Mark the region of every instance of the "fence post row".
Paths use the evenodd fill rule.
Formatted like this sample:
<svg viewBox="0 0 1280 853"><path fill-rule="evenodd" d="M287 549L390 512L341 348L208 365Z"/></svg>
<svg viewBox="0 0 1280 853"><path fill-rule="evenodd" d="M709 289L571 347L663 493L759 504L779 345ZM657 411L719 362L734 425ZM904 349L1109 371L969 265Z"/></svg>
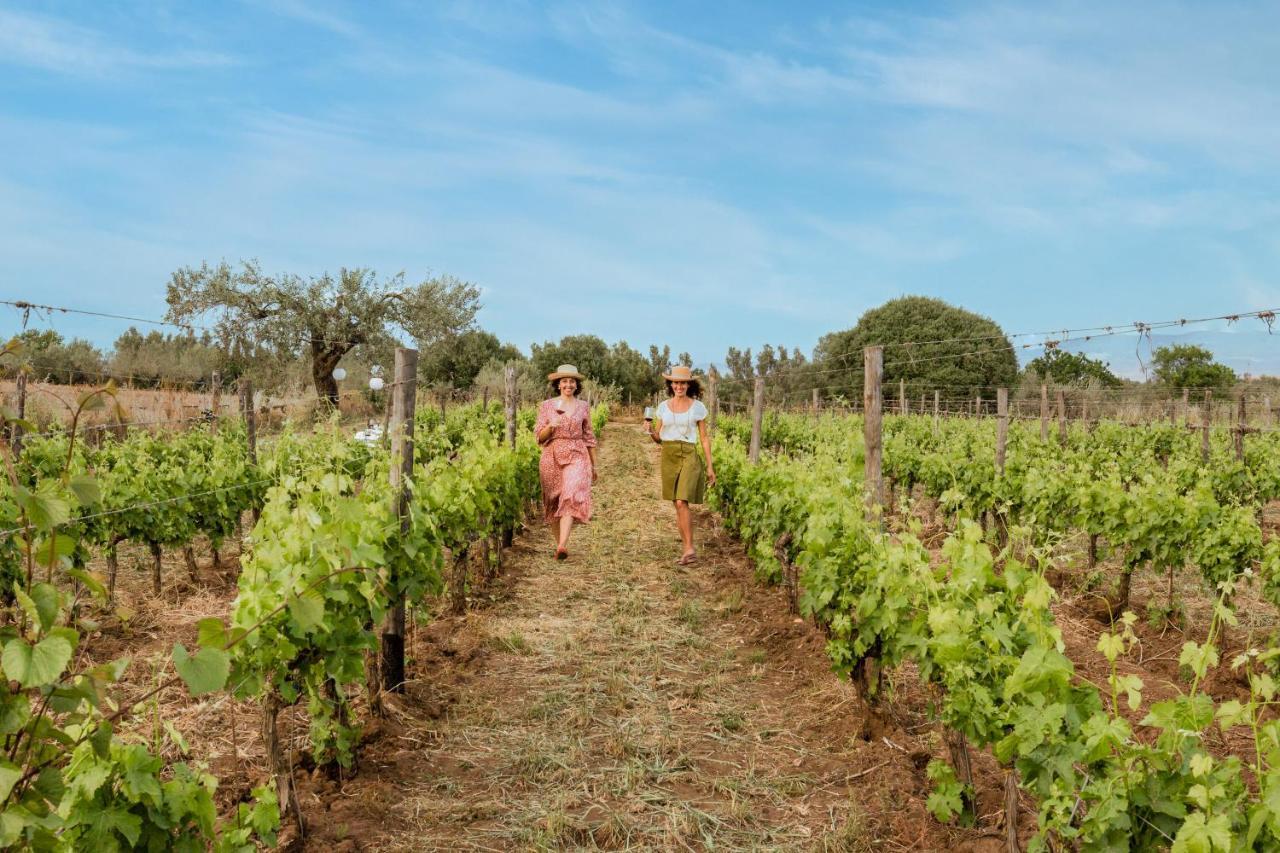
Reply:
<svg viewBox="0 0 1280 853"><path fill-rule="evenodd" d="M1008 390L1000 387L997 391L997 419L996 468L999 475L1003 476L1005 468L1006 446L1009 422L1008 417Z"/></svg>
<svg viewBox="0 0 1280 853"><path fill-rule="evenodd" d="M749 461L754 464L759 460L761 440L764 390L764 377L756 377L754 383L754 395L752 415L752 429L749 448Z"/></svg>
<svg viewBox="0 0 1280 853"><path fill-rule="evenodd" d="M871 346L864 348L864 386L863 393L865 454L864 469L864 480L867 491L867 505L869 516L877 518L884 503L882 475L882 390L883 346Z"/></svg>
<svg viewBox="0 0 1280 853"><path fill-rule="evenodd" d="M395 353L395 367L392 403L390 484L392 488L394 505L402 534L407 534L409 525L409 483L412 477L414 458L414 416L418 351L398 347ZM399 591L400 580L393 568L391 583L395 595L384 620L381 639L381 670L383 691L404 693L405 671L404 649L405 603L403 593Z"/></svg>

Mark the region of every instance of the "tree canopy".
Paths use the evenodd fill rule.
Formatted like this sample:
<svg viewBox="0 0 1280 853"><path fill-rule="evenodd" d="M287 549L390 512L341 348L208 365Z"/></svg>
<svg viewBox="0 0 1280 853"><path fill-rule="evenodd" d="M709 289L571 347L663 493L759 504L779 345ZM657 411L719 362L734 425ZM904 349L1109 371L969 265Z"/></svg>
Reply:
<svg viewBox="0 0 1280 853"><path fill-rule="evenodd" d="M562 364L574 364L592 383L616 387L622 399L640 400L662 389L661 373L672 365L670 347L650 346L647 358L624 341L620 341L611 346L595 335L564 336L560 341L532 345L531 367L536 375L545 376ZM678 355L679 363L691 364L691 359L686 352Z"/></svg>
<svg viewBox="0 0 1280 853"><path fill-rule="evenodd" d="M1185 388L1227 390L1236 382L1236 374L1230 367L1216 362L1211 351L1204 347L1186 344L1177 344L1157 348L1153 354L1153 372L1157 381L1172 388L1180 390Z"/></svg>
<svg viewBox="0 0 1280 853"><path fill-rule="evenodd" d="M2 366L4 375L15 375L18 369L26 369L31 376L59 383L78 384L88 384L99 383L106 368L106 362L102 353L87 340L75 338L68 342L55 330L28 329L17 335L20 345L17 362L8 362Z"/></svg>
<svg viewBox="0 0 1280 853"><path fill-rule="evenodd" d="M822 336L814 353L813 375L827 391L826 396L841 394L850 398L860 398L863 390L863 347L878 345L884 346L884 383L896 386L899 380L905 380L910 394L940 388L962 392L1015 385L1019 367L1011 343L999 325L992 320L934 298L907 295L865 312L853 328Z"/></svg>
<svg viewBox="0 0 1280 853"><path fill-rule="evenodd" d="M1039 376L1041 380L1066 385L1097 386L1109 388L1121 387L1124 382L1110 370L1109 364L1080 353L1073 353L1054 348L1049 350L1027 364L1027 373Z"/></svg>
<svg viewBox="0 0 1280 853"><path fill-rule="evenodd" d="M491 362L524 361L524 356L515 345L502 343L496 335L480 329L471 329L458 334L445 337L423 348L419 360L419 377L425 383L431 385L444 385L457 389L470 389L481 370Z"/></svg>
<svg viewBox="0 0 1280 853"><path fill-rule="evenodd" d="M174 273L167 288L168 320L189 323L208 314L215 314L217 335L223 347L267 345L283 353L310 356L312 380L319 396L336 405L339 391L331 373L345 354L360 345L386 346L401 329L423 348L449 334L456 334L471 326L478 308L478 288L449 276L428 279L416 284L406 284L403 273L381 281L371 269L342 268L336 276L265 275L256 262L243 262L237 271L224 262L216 266L186 267Z"/></svg>

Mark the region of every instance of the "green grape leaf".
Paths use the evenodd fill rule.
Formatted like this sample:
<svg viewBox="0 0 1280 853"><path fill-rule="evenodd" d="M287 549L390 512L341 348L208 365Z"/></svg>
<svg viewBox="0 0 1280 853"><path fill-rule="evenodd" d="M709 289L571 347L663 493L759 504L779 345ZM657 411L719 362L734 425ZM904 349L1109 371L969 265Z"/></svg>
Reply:
<svg viewBox="0 0 1280 853"><path fill-rule="evenodd" d="M42 631L48 631L55 625L60 609L60 597L57 589L53 585L45 583L39 583L33 586L29 600L32 600L36 610L36 617Z"/></svg>
<svg viewBox="0 0 1280 853"><path fill-rule="evenodd" d="M222 620L215 617L202 619L197 623L198 637L198 644L202 647L222 649L227 645L226 629Z"/></svg>
<svg viewBox="0 0 1280 853"><path fill-rule="evenodd" d="M201 648L195 656L190 655L182 644L175 644L172 657L178 673L189 688L193 696L199 696L222 689L226 684L230 670L230 658L226 652L216 648Z"/></svg>
<svg viewBox="0 0 1280 853"><path fill-rule="evenodd" d="M61 636L52 635L46 637L34 646L19 638L9 641L5 646L0 661L7 676L19 682L23 688L52 684L61 676L72 656L73 648L69 640Z"/></svg>
<svg viewBox="0 0 1280 853"><path fill-rule="evenodd" d="M96 598L104 602L109 598L107 589L104 579L99 573L91 572L81 569L72 568L67 570L68 575L76 579Z"/></svg>
<svg viewBox="0 0 1280 853"><path fill-rule="evenodd" d="M307 633L322 625L324 614L324 605L321 595L314 590L309 593L293 597L289 602L288 608L291 616L302 630Z"/></svg>
<svg viewBox="0 0 1280 853"><path fill-rule="evenodd" d="M101 490L97 479L91 475L85 474L77 474L70 477L68 483L69 487L75 495L81 506L88 507L100 503L102 499Z"/></svg>
<svg viewBox="0 0 1280 853"><path fill-rule="evenodd" d="M16 783L18 782L22 775L22 769L8 761L0 759L0 801L7 799Z"/></svg>

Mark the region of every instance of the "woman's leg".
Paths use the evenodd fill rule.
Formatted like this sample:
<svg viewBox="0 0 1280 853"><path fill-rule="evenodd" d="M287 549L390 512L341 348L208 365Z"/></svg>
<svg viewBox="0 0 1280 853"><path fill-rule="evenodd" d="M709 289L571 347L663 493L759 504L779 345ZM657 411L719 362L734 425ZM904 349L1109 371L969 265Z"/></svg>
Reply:
<svg viewBox="0 0 1280 853"><path fill-rule="evenodd" d="M557 543L559 549L566 549L569 539L574 520L572 516L567 514L559 518L559 531Z"/></svg>
<svg viewBox="0 0 1280 853"><path fill-rule="evenodd" d="M692 538L692 526L691 513L688 501L676 499L675 504L678 526L683 546L682 557L686 557L694 553Z"/></svg>

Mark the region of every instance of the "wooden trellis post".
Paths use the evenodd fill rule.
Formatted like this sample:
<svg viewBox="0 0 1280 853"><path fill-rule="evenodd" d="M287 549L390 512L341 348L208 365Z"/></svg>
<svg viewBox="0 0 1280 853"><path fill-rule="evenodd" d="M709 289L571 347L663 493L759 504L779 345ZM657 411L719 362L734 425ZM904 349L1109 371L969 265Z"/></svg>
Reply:
<svg viewBox="0 0 1280 853"><path fill-rule="evenodd" d="M997 393L997 419L996 467L998 474L1002 476L1005 468L1006 452L1006 444L1009 424L1008 413L1008 393L1006 388L998 388Z"/></svg>
<svg viewBox="0 0 1280 853"><path fill-rule="evenodd" d="M717 423L719 410L718 389L719 373L713 365L708 372L708 390L709 402L708 425L710 430L714 431Z"/></svg>
<svg viewBox="0 0 1280 853"><path fill-rule="evenodd" d="M1201 417L1202 433L1201 452L1203 464L1208 464L1210 457L1210 436L1212 391L1206 389L1205 396L1204 410Z"/></svg>
<svg viewBox="0 0 1280 853"><path fill-rule="evenodd" d="M1063 389L1058 389L1056 395L1057 409L1057 413L1059 428L1059 440L1062 445L1066 445L1068 434L1066 416L1065 393Z"/></svg>
<svg viewBox="0 0 1280 853"><path fill-rule="evenodd" d="M514 450L516 446L516 435L517 431L516 418L517 403L516 398L516 368L512 365L507 365L504 370L504 403L506 419L506 432L509 445Z"/></svg>
<svg viewBox="0 0 1280 853"><path fill-rule="evenodd" d="M898 415L907 415L907 403L905 389L905 380L900 378L899 385L899 396Z"/></svg>
<svg viewBox="0 0 1280 853"><path fill-rule="evenodd" d="M863 393L865 458L864 465L864 480L867 491L868 511L874 517L878 517L884 504L882 473L882 391L883 349L880 345L864 348L864 388Z"/></svg>
<svg viewBox="0 0 1280 853"><path fill-rule="evenodd" d="M16 411L18 421L25 420L25 411L27 395L27 370L23 368L18 371L16 379L16 392L17 396ZM11 443L15 457L21 454L23 431L21 425L14 423L11 429Z"/></svg>
<svg viewBox="0 0 1280 853"><path fill-rule="evenodd" d="M1042 384L1041 389L1040 430L1040 436L1042 441L1047 442L1049 435L1049 414L1048 393L1046 384Z"/></svg>
<svg viewBox="0 0 1280 853"><path fill-rule="evenodd" d="M811 402L811 414L816 418L819 412L819 390L816 388L812 389Z"/></svg>
<svg viewBox="0 0 1280 853"><path fill-rule="evenodd" d="M754 384L754 395L752 415L752 429L749 447L749 461L754 464L759 461L761 439L764 393L764 377L756 377Z"/></svg>
<svg viewBox="0 0 1280 853"><path fill-rule="evenodd" d="M933 411L935 426L935 430L940 426L940 390L935 389L934 396Z"/></svg>
<svg viewBox="0 0 1280 853"><path fill-rule="evenodd" d="M212 423L216 429L218 414L220 406L221 384L221 375L219 371L214 371L211 376L211 382L210 409L212 417Z"/></svg>
<svg viewBox="0 0 1280 853"><path fill-rule="evenodd" d="M396 348L395 361L391 429L391 455L390 478L395 512L399 518L402 535L409 533L409 483L412 477L414 458L414 414L418 352L412 349ZM405 613L405 599L399 588L400 579L393 570L390 580L394 595L382 627L381 646L382 689L389 692L404 693L405 671L404 648Z"/></svg>
<svg viewBox="0 0 1280 853"><path fill-rule="evenodd" d="M1244 393L1240 393L1238 401L1238 407L1237 426L1234 437L1234 448L1237 461L1244 461L1244 441L1247 428L1247 416L1246 401Z"/></svg>
<svg viewBox="0 0 1280 853"><path fill-rule="evenodd" d="M1186 426L1191 428L1192 424L1189 402L1189 389L1184 387L1182 401L1182 407Z"/></svg>
<svg viewBox="0 0 1280 853"><path fill-rule="evenodd" d="M256 465L257 461L256 446L256 414L252 381L247 377L241 377L238 381L239 405L241 414L244 420L246 430L247 452L250 463ZM260 509L255 505L252 510L252 517L255 525L260 517Z"/></svg>

